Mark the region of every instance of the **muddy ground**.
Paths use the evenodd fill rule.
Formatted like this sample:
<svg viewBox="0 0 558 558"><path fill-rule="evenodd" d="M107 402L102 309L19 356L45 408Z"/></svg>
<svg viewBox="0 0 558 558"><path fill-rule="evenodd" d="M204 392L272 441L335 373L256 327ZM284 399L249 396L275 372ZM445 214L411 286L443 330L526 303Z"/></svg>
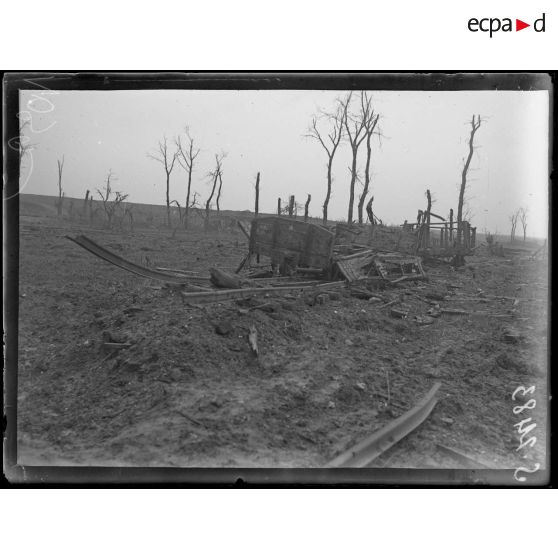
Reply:
<svg viewBox="0 0 558 558"><path fill-rule="evenodd" d="M353 298L345 290L320 304L306 294L269 297L255 296L246 301L203 304L186 304L178 292L110 265L66 239L64 235L82 232L100 244L141 264L206 272L213 265L232 272L246 252L246 240L236 227L213 233L179 231L173 239L167 230L114 232L61 222L52 217L20 217L18 460L19 464L55 464L211 467L318 467L413 406L439 380L442 384L438 402L429 418L414 432L375 460L375 467L459 468L465 466L438 445L454 448L493 468L513 468L545 462L547 375L547 262L519 256L498 258L483 254L468 258L466 267L455 271L448 266L424 266L431 280L425 283L407 284L378 292L381 302ZM518 386L535 386L536 407L514 416L511 395ZM518 450L517 416L535 418L535 447ZM445 314L422 326L417 319L435 306L493 315ZM105 340L130 342L130 348L106 354L101 347ZM258 331L259 357L253 355L246 337L251 325ZM392 307L407 310L407 318L392 317ZM505 335L510 328L520 336L511 339ZM270 301L265 309L250 309Z"/></svg>

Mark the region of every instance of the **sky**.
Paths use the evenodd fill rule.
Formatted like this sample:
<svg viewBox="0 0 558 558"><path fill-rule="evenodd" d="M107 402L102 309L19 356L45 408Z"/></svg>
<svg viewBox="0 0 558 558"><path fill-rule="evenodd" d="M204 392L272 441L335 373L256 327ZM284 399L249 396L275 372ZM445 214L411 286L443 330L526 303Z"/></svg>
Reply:
<svg viewBox="0 0 558 558"><path fill-rule="evenodd" d="M311 193L310 216L320 216L326 191L326 154L318 142L305 136L313 114L321 110L331 110L342 91L264 90L241 91L229 90L51 91L21 91L19 117L31 121L25 132L32 147L25 161L19 188L25 193L57 195L57 159L64 156L63 187L66 196L83 198L87 189L94 191L102 186L110 169L116 175L112 188L129 194L129 203L165 204L165 174L161 164L148 157L165 135L171 148L187 126L201 152L195 163L192 188L204 204L211 190L208 174L213 168L215 154L225 152L221 209L253 210L255 176L260 171L260 212L276 212L278 196L285 200L292 194L303 204ZM528 208L528 236L547 237L548 214L548 92L472 91L442 92L422 91L372 91L373 107L380 116L382 139L373 141L371 192L374 196L374 213L389 225L415 221L417 210L426 206L425 190L430 189L434 200L432 211L446 217L457 206L462 167L467 155L471 116L479 114L483 122L475 137L475 152L470 166L466 196L471 224L481 232L508 234L510 227L509 217L520 207ZM350 151L347 142L341 144L333 162L333 192L329 207L329 219L347 219L350 175ZM177 164L171 176L170 197L185 205L187 173ZM359 169L365 169L365 145L359 153ZM363 187L356 185L357 197Z"/></svg>

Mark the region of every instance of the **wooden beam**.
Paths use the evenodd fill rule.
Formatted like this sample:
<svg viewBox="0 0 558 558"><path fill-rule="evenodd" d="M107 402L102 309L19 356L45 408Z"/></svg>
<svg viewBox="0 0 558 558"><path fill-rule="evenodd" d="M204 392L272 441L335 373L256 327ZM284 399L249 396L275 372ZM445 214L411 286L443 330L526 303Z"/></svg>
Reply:
<svg viewBox="0 0 558 558"><path fill-rule="evenodd" d="M316 289L318 290L323 289L340 288L346 285L345 281L320 283L315 285L299 286L264 287L260 288L230 289L211 292L195 293L181 293L182 299L187 302L216 302L224 300L228 300L248 297L259 294L283 294L295 291L304 291Z"/></svg>

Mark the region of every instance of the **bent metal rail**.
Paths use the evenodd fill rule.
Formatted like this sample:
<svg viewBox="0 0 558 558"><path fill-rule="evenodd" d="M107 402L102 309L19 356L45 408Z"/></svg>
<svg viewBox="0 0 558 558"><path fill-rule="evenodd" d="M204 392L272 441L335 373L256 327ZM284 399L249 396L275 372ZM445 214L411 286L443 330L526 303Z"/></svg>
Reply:
<svg viewBox="0 0 558 558"><path fill-rule="evenodd" d="M440 381L436 382L430 391L416 406L348 450L344 452L325 465L325 467L366 467L377 457L415 429L429 416L437 401L435 396L441 385Z"/></svg>
<svg viewBox="0 0 558 558"><path fill-rule="evenodd" d="M98 257L114 265L132 273L151 279L177 284L187 284L190 278L181 277L153 270L127 260L99 245L84 235L80 235L75 238L67 235L67 238Z"/></svg>

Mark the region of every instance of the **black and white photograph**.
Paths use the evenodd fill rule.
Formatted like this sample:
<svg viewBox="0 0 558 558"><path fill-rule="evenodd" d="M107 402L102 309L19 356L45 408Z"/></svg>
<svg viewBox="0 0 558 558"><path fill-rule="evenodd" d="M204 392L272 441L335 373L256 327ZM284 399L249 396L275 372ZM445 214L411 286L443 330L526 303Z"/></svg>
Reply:
<svg viewBox="0 0 558 558"><path fill-rule="evenodd" d="M14 294L6 309L6 387L12 389L8 417L8 443L15 469L50 468L62 479L66 470L110 471L154 470L163 483L173 474L204 471L271 470L272 478L326 483L355 478L364 483L483 483L520 486L547 482L549 465L549 191L552 108L550 79L544 74L110 74L45 74L8 74L4 80L4 148L9 164L3 203L6 224L4 289Z"/></svg>

